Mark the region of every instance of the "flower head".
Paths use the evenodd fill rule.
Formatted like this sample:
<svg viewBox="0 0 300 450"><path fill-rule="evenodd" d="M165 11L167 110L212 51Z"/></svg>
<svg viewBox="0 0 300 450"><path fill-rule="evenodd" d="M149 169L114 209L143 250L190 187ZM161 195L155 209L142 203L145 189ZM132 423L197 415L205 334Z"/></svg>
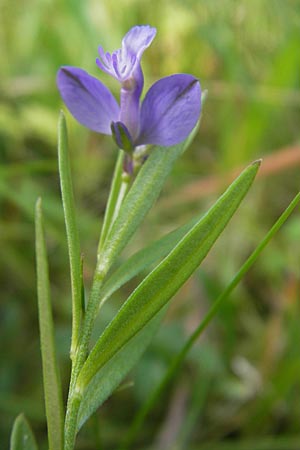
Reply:
<svg viewBox="0 0 300 450"><path fill-rule="evenodd" d="M194 127L199 117L201 106L201 91L199 82L194 76L187 74L176 74L161 79L152 85L141 103L140 99L144 82L140 61L143 53L151 45L156 33L156 29L149 26L134 26L124 37L122 41L122 47L112 53L105 53L102 47L98 48L99 56L95 61L100 69L117 79L121 83L120 104L115 98L107 87L98 80L80 68L68 66L64 66L59 69L57 76L57 84L63 100L72 114L81 124L94 131L105 134L112 135L119 146L130 153L138 146L149 144L168 146L178 143L185 139Z"/></svg>

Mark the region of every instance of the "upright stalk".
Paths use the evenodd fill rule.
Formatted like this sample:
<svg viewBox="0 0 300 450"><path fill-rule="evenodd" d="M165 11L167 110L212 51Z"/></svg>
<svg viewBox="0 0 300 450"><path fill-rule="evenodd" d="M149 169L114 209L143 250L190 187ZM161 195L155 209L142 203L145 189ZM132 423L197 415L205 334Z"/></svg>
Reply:
<svg viewBox="0 0 300 450"><path fill-rule="evenodd" d="M123 155L120 153L116 166L109 196L108 205L105 216L98 248L98 258L93 281L86 310L84 316L78 340L78 345L75 351L72 366L68 399L65 423L65 435L64 450L73 450L77 431L77 422L80 405L83 393L76 389L76 382L81 369L88 355L90 339L98 307L101 297L101 291L104 280L107 273L110 268L112 261L106 259L104 267L101 258L101 249L110 230L113 223L117 217L123 201L128 191L130 183L130 176L126 174L122 173L122 167ZM101 272L98 270L101 262Z"/></svg>

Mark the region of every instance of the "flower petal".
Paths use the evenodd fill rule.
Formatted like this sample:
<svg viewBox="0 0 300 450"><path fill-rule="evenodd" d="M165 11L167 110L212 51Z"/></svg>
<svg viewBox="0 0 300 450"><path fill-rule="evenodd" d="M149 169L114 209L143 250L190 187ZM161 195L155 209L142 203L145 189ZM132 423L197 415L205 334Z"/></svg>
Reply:
<svg viewBox="0 0 300 450"><path fill-rule="evenodd" d="M156 29L147 25L141 26L136 26L130 29L124 37L122 41L122 50L125 50L127 54L135 55L139 61L145 49L149 47L153 40L156 34Z"/></svg>
<svg viewBox="0 0 300 450"><path fill-rule="evenodd" d="M111 135L111 130L110 125L112 121L118 121L120 109L117 102L109 90L97 79L93 77L83 70L76 67L65 66L60 68L57 75L57 84L62 98L71 113L81 124L94 131L106 134Z"/></svg>
<svg viewBox="0 0 300 450"><path fill-rule="evenodd" d="M186 138L195 126L198 120L201 108L201 90L199 81L191 75L183 74L175 74L157 81L148 91L141 107L140 126L139 136L136 141L136 145L147 144L153 144L167 146L177 144Z"/></svg>

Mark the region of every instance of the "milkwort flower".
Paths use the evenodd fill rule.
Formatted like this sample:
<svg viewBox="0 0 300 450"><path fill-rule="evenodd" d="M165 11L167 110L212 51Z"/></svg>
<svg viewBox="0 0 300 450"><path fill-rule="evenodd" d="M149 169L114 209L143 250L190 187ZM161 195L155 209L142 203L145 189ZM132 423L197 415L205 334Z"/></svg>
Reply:
<svg viewBox="0 0 300 450"><path fill-rule="evenodd" d="M57 76L57 84L62 98L71 113L81 124L94 131L113 136L118 146L131 154L136 147L148 144L154 144L164 146L171 146L184 140L189 134L195 125L199 117L201 106L201 91L199 82L194 76L187 74L175 74L161 79L152 85L141 104L140 99L144 82L143 74L140 63L142 55L146 48L150 46L156 34L156 29L148 26L136 26L129 30L122 40L122 47L111 54L99 47L99 56L96 60L98 67L118 80L121 84L120 99L120 105L106 86L83 70L77 67L65 66L61 67Z"/></svg>

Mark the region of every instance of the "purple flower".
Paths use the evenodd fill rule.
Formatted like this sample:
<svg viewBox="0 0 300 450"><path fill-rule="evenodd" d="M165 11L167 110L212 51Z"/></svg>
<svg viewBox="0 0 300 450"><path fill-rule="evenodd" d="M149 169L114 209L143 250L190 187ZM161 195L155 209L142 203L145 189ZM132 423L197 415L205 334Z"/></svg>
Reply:
<svg viewBox="0 0 300 450"><path fill-rule="evenodd" d="M83 70L76 67L64 66L59 69L57 77L57 83L62 99L72 114L81 124L94 131L105 134L112 135L119 147L130 152L140 145L151 144L170 146L180 142L187 137L195 125L199 117L201 106L201 91L199 81L191 75L185 74L176 74L161 79L152 85L142 102L140 101L144 80L140 62L142 55L146 48L150 46L156 34L156 29L149 26L134 26L124 37L122 41L122 47L111 54L104 52L103 48L99 46L99 56L96 60L98 67L118 80L121 84L120 99L120 105L106 86Z"/></svg>

